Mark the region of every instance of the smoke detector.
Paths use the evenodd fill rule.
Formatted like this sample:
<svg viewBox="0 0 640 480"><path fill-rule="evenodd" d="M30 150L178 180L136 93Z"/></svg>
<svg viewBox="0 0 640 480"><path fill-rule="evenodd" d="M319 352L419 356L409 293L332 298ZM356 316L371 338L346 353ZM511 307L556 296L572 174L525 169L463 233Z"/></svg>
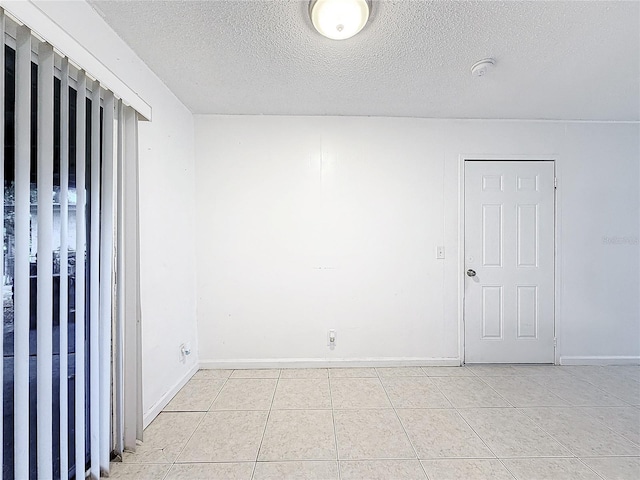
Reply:
<svg viewBox="0 0 640 480"><path fill-rule="evenodd" d="M489 70L493 68L496 62L493 58L486 58L475 63L471 68L471 72L473 76L477 77L481 77L487 74Z"/></svg>

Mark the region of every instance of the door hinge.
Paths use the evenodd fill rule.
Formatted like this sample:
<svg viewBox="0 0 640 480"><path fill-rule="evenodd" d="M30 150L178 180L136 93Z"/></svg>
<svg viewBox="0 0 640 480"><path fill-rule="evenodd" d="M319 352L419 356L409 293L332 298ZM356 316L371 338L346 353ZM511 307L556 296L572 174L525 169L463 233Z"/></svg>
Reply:
<svg viewBox="0 0 640 480"><path fill-rule="evenodd" d="M554 189L557 189L557 183L558 185L557 178L557 177L554 177Z"/></svg>
<svg viewBox="0 0 640 480"><path fill-rule="evenodd" d="M557 346L557 338L554 337L553 341L553 345L555 349Z"/></svg>

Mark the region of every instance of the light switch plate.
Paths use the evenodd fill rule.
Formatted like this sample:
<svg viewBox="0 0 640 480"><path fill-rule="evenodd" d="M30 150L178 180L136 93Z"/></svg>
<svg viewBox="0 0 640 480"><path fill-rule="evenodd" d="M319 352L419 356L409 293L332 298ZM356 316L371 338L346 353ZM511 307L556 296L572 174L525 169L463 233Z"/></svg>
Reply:
<svg viewBox="0 0 640 480"><path fill-rule="evenodd" d="M445 247L443 246L438 246L437 249L436 254L436 258L439 259L444 259L445 257Z"/></svg>

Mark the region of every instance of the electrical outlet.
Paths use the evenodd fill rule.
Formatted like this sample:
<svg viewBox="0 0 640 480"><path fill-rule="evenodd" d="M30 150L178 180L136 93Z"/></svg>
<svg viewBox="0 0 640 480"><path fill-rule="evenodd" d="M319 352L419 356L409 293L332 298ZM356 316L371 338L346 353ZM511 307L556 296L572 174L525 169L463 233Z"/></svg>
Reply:
<svg viewBox="0 0 640 480"><path fill-rule="evenodd" d="M191 354L191 348L190 343L186 342L180 345L180 349L181 357L183 357L183 358Z"/></svg>
<svg viewBox="0 0 640 480"><path fill-rule="evenodd" d="M336 344L337 335L335 330L331 329L328 331L327 338L327 344L330 348L334 348Z"/></svg>
<svg viewBox="0 0 640 480"><path fill-rule="evenodd" d="M443 246L438 246L436 250L436 258L439 259L444 259L445 257L445 247Z"/></svg>

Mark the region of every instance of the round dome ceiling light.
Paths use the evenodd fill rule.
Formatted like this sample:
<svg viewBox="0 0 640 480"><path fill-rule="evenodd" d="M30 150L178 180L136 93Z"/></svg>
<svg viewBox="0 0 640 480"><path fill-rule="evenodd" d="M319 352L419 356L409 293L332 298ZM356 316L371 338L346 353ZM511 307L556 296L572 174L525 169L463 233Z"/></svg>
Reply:
<svg viewBox="0 0 640 480"><path fill-rule="evenodd" d="M335 40L342 40L350 38L360 32L367 22L371 11L371 0L311 0L309 4L309 13L313 24L318 32L328 38Z"/></svg>
<svg viewBox="0 0 640 480"><path fill-rule="evenodd" d="M494 67L496 62L493 58L487 58L477 62L472 66L471 71L472 75L476 77L481 77L487 74L488 71Z"/></svg>

